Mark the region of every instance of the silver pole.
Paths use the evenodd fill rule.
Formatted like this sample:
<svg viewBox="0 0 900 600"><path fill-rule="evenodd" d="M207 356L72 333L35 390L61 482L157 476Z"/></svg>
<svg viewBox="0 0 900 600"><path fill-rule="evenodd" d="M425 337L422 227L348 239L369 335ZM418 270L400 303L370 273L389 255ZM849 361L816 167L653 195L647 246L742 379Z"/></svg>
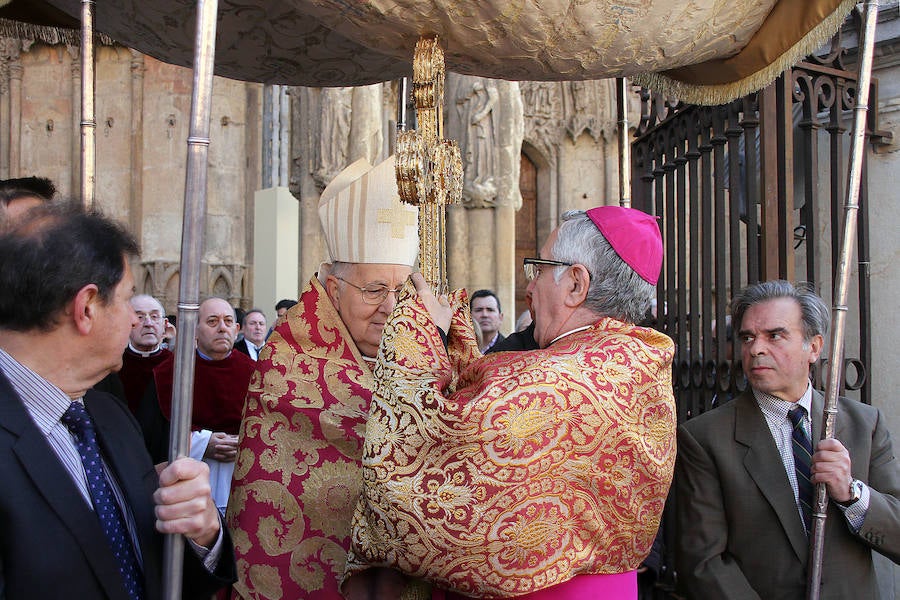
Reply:
<svg viewBox="0 0 900 600"><path fill-rule="evenodd" d="M398 131L406 131L408 127L407 120L407 112L408 108L407 103L409 92L409 77L402 77L399 82L398 91L399 91L398 108L398 118L397 127Z"/></svg>
<svg viewBox="0 0 900 600"><path fill-rule="evenodd" d="M82 23L81 34L81 82L82 86L80 131L81 135L81 197L83 205L89 208L93 207L94 202L96 161L96 150L95 133L96 129L95 110L95 97L94 46L93 42L94 38L93 16L94 12L94 0L81 0L81 19Z"/></svg>
<svg viewBox="0 0 900 600"><path fill-rule="evenodd" d="M628 140L629 125L627 117L627 96L628 86L627 79L619 76L616 80L616 91L618 126L619 175L620 206L631 207L631 180L630 147Z"/></svg>
<svg viewBox="0 0 900 600"><path fill-rule="evenodd" d="M176 347L172 415L168 457L170 461L189 454L195 356L194 344L199 308L199 282L206 209L207 169L217 12L218 0L197 0L197 23L194 62L194 73L189 136L187 142L187 154L178 311L179 341ZM167 535L164 547L164 599L176 600L181 598L182 583L183 539L181 535Z"/></svg>
<svg viewBox="0 0 900 600"><path fill-rule="evenodd" d="M858 203L864 154L869 94L878 8L876 0L866 0L858 55L858 78L846 203L844 207L845 216L835 282L830 345L832 352L828 373L821 439L833 438L844 352L844 338L850 270L857 230ZM822 575L825 525L828 502L826 485L816 484L810 544L807 596L808 600L818 600Z"/></svg>

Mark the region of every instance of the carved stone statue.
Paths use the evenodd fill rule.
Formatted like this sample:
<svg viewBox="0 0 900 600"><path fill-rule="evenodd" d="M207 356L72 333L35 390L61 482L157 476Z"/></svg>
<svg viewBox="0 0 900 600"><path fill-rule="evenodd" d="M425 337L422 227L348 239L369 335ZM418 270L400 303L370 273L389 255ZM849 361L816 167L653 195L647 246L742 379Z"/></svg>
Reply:
<svg viewBox="0 0 900 600"><path fill-rule="evenodd" d="M498 135L497 110L499 95L497 85L493 80L475 77L459 76L455 94L449 97L455 99L455 108L448 117L451 122L450 130L458 132L464 171L463 202L468 206L478 207L491 206L496 202L498 191L496 180Z"/></svg>
<svg viewBox="0 0 900 600"><path fill-rule="evenodd" d="M323 88L321 92L319 116L319 136L315 145L313 177L320 188L324 188L349 162L349 152L353 87L336 87L334 88Z"/></svg>

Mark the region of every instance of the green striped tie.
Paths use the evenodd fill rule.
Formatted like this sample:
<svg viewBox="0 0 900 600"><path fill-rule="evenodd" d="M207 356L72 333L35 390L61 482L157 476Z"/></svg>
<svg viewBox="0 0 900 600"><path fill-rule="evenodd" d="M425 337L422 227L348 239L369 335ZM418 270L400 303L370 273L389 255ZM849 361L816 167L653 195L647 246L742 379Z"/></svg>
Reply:
<svg viewBox="0 0 900 600"><path fill-rule="evenodd" d="M802 513L805 530L809 533L811 528L812 503L813 495L813 485L810 480L811 472L811 460L812 448L810 440L803 426L803 418L806 410L801 406L797 406L788 412L788 416L792 424L792 446L798 491L798 500Z"/></svg>

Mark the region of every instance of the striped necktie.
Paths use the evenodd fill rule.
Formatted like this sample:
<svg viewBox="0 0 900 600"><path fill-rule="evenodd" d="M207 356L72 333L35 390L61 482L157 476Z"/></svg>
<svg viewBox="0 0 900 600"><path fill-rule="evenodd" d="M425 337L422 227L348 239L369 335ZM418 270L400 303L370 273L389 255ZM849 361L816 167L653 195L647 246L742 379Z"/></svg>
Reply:
<svg viewBox="0 0 900 600"><path fill-rule="evenodd" d="M787 413L792 425L792 447L798 490L798 503L802 513L805 528L808 534L811 528L811 522L813 494L813 485L810 480L811 472L811 460L812 448L810 439L803 426L803 418L806 412L804 407L796 406Z"/></svg>
<svg viewBox="0 0 900 600"><path fill-rule="evenodd" d="M141 600L143 596L143 577L121 509L118 505L105 474L93 420L80 402L72 402L67 410L61 417L61 421L75 437L76 445L84 467L90 493L96 514L118 565L126 589L131 600Z"/></svg>

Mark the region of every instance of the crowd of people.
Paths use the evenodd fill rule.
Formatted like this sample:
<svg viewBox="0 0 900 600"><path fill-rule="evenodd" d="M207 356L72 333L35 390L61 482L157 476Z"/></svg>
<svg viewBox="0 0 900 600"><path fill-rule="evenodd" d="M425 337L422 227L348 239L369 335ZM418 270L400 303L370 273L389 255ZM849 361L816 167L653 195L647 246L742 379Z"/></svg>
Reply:
<svg viewBox="0 0 900 600"><path fill-rule="evenodd" d="M675 563L679 592L688 598L804 598L816 484L824 484L829 498L821 598L877 598L873 551L900 562L900 473L883 415L872 406L840 398L834 438L820 440L824 398L810 383L809 368L823 353L831 312L814 290L780 280L754 284L734 293L729 321L749 386L745 392L679 425L672 382L673 340L642 323L651 306L664 255L658 220L636 209L609 205L565 213L536 256L524 259L528 309L506 337L500 300L491 289L436 295L415 268L418 250L417 208L399 202L393 157L374 166L362 159L346 168L324 189L318 208L329 256L296 299L281 300L271 328L263 309L242 310L215 296L200 302L195 340L182 339L158 298L136 293L131 261L141 250L126 228L99 213L56 198L52 181L35 177L0 182L0 466L0 598L162 598L162 535L184 537L184 598L296 599L637 598L660 570L660 524L674 479ZM174 393L175 343L194 347L191 454L169 462L169 429ZM406 227L379 222L381 211L407 211Z"/></svg>

